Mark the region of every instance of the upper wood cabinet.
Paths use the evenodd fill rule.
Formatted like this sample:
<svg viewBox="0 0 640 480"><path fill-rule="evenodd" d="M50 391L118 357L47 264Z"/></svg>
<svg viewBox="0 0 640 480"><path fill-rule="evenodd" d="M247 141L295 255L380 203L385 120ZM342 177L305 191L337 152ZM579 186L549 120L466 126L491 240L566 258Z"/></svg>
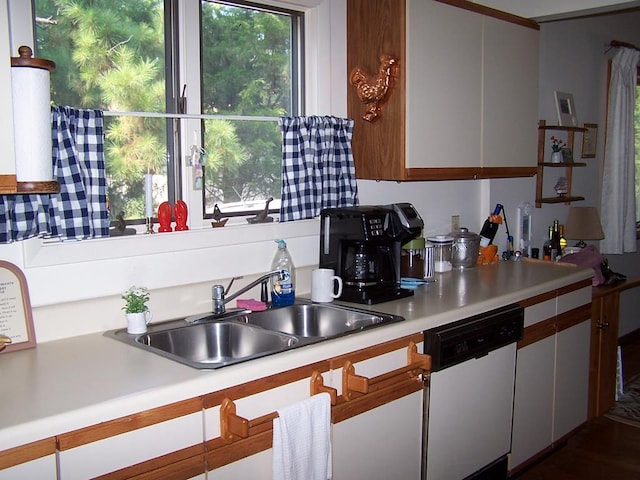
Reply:
<svg viewBox="0 0 640 480"><path fill-rule="evenodd" d="M348 115L355 120L353 147L357 178L396 180L437 180L531 176L536 173L536 137L539 27L536 23L461 0L347 0L348 37L347 54L348 73L358 67L373 74L378 71L380 55L389 53L399 59L394 86L378 120L370 123L362 119L365 109L353 86L348 85Z"/></svg>

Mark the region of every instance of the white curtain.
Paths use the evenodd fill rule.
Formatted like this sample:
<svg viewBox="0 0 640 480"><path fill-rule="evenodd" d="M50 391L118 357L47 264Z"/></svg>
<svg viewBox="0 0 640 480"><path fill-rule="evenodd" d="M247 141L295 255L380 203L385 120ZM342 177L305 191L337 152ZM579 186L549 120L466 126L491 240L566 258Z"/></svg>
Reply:
<svg viewBox="0 0 640 480"><path fill-rule="evenodd" d="M636 234L635 223L636 219L635 188L634 114L637 69L640 58L640 52L630 48L619 48L612 61L607 118L607 137L603 178L601 208L601 221L606 238L600 242L601 253L616 254L636 251Z"/></svg>

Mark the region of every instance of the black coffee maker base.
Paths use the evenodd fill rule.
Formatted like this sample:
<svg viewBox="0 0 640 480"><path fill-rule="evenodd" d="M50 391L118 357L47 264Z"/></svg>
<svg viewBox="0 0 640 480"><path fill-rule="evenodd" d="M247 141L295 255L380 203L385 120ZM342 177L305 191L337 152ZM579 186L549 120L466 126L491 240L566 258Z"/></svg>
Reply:
<svg viewBox="0 0 640 480"><path fill-rule="evenodd" d="M348 302L372 305L411 296L414 294L413 290L401 288L378 288L356 289L350 289L345 286L339 300Z"/></svg>

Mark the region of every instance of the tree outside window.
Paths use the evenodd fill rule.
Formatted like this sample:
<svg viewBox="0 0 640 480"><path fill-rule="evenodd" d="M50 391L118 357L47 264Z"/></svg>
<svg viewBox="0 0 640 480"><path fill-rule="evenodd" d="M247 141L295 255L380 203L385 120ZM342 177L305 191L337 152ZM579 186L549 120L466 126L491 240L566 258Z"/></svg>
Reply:
<svg viewBox="0 0 640 480"><path fill-rule="evenodd" d="M111 220L122 211L127 221L144 219L144 173L154 173L154 210L164 199L172 203L182 197L180 172L188 153L179 151L180 135L188 135L179 131L179 94L186 84L186 92L201 90L201 112L184 112L202 115L203 146L206 153L202 197L205 216L210 216L216 203L224 211L261 210L267 197L279 199L281 182L281 142L276 120L279 116L299 114L299 105L293 92L297 91L295 54L302 21L301 14L227 2L200 0L201 28L175 34L172 28L166 28L169 9L178 12L178 0L35 0L36 47L38 56L56 61L57 68L51 79L51 93L53 104L105 110L105 152ZM179 79L170 72L179 70L168 59L177 58L178 42L185 35L199 35L202 52L195 52L195 58L201 59L200 78Z"/></svg>

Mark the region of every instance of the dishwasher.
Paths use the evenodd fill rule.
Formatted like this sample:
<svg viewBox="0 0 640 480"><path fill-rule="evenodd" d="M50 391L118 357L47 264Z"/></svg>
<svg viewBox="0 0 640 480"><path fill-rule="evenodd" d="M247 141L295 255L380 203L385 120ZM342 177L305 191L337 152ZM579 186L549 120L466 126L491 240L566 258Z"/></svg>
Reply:
<svg viewBox="0 0 640 480"><path fill-rule="evenodd" d="M524 308L513 304L465 319L424 331L424 353L431 355L432 370L424 379L422 466L421 480L507 479L507 456L511 448L511 438L517 340L522 339Z"/></svg>

